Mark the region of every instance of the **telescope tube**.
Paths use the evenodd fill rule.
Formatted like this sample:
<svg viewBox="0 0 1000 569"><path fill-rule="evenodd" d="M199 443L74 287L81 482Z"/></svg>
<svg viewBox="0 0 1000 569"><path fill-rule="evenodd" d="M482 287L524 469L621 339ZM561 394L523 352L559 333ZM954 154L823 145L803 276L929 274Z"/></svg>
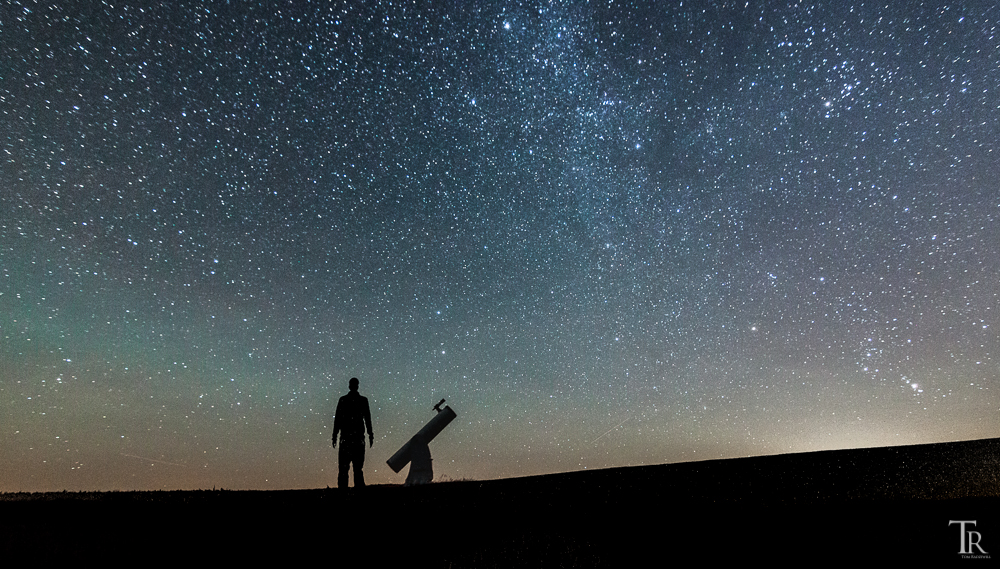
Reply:
<svg viewBox="0 0 1000 569"><path fill-rule="evenodd" d="M397 473L410 462L411 458L412 446L420 444L426 445L431 442L457 415L449 406L446 406L438 413L415 435L394 454L386 463Z"/></svg>

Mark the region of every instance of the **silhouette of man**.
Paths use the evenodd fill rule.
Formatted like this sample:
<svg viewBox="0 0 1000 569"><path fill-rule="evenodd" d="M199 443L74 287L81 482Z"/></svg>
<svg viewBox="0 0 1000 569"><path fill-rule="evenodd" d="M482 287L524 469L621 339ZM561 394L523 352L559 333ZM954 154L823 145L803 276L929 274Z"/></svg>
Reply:
<svg viewBox="0 0 1000 569"><path fill-rule="evenodd" d="M364 435L366 429L369 439L369 446L373 446L374 439L369 405L366 397L361 396L358 392L359 379L351 378L349 382L349 393L339 399L335 415L334 428L332 440L333 448L337 448L337 434L341 435L341 446L338 457L339 461L338 487L345 489L348 485L348 472L352 462L354 467L354 484L356 488L365 486L363 470L365 450L364 445Z"/></svg>

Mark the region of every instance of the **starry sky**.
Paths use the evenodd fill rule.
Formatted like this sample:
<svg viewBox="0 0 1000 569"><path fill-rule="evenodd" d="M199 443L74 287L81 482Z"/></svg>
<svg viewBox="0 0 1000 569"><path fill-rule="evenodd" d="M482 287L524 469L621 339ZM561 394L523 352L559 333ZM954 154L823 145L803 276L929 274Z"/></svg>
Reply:
<svg viewBox="0 0 1000 569"><path fill-rule="evenodd" d="M42 2L11 0L0 12L0 491L313 488L336 484L336 452L329 446L336 403L354 375L371 403L376 439L365 464L368 483L402 483L384 461L433 416L432 405L443 397L459 416L431 445L436 477L488 479L608 467L1000 436L999 294L1000 290L1000 11L993 2L630 2L626 1L422 2Z"/></svg>

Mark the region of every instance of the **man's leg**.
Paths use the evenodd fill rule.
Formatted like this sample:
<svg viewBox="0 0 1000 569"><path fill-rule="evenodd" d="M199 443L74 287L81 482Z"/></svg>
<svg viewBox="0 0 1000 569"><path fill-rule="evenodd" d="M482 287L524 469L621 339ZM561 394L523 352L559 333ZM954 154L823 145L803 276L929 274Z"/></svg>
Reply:
<svg viewBox="0 0 1000 569"><path fill-rule="evenodd" d="M364 460L365 456L364 439L358 442L357 451L353 457L354 471L354 485L356 488L365 487L365 482L363 472Z"/></svg>
<svg viewBox="0 0 1000 569"><path fill-rule="evenodd" d="M348 474L351 460L350 453L348 449L348 445L345 441L341 440L341 444L338 455L339 468L338 479L338 488L348 488Z"/></svg>

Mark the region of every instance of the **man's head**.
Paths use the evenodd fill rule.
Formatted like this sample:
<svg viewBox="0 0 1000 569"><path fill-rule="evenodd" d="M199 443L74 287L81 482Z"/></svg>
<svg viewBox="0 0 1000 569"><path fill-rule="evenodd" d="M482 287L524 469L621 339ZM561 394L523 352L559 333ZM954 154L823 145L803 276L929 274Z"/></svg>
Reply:
<svg viewBox="0 0 1000 569"><path fill-rule="evenodd" d="M349 387L350 391L356 391L358 390L359 382L358 378L354 377L356 378L351 378L349 381Z"/></svg>

